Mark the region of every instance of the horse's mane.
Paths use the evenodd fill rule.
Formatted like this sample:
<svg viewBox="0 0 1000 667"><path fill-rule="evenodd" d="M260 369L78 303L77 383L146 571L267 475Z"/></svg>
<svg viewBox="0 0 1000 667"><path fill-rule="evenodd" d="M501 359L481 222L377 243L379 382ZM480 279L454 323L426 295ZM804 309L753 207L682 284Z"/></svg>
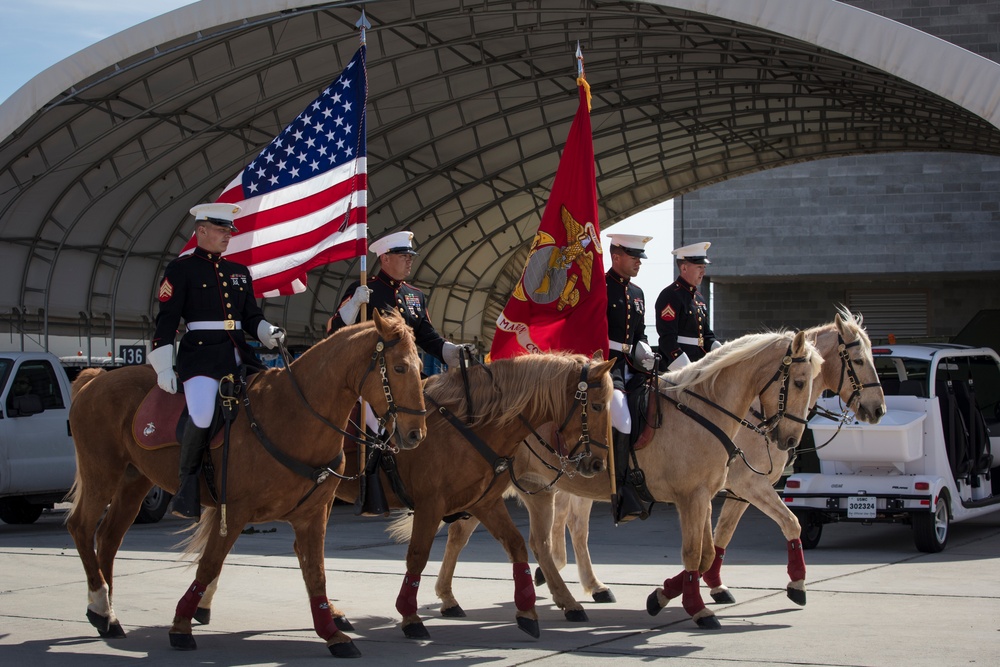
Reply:
<svg viewBox="0 0 1000 667"><path fill-rule="evenodd" d="M845 305L839 304L834 307L847 329L854 334L854 340L860 340L862 345L862 350L869 350L871 346L870 338L863 326L863 315L852 313ZM806 333L810 340L814 340L817 334L826 331L837 331L836 322L832 321L831 322L806 329Z"/></svg>
<svg viewBox="0 0 1000 667"><path fill-rule="evenodd" d="M526 355L493 361L488 367L493 379L484 367L475 366L468 371L469 387L474 413L471 427L489 423L500 428L520 416L545 411L555 414L565 411L568 401L569 373L577 380L582 366L590 360L585 355L557 352ZM452 369L447 372L433 376L425 381L424 393L437 403L448 406L457 416L464 419L467 413L466 390L460 369Z"/></svg>
<svg viewBox="0 0 1000 667"><path fill-rule="evenodd" d="M307 350L292 362L294 364L302 360L302 365L306 366L317 361L315 357L324 346L332 344L351 344L374 328L374 320L368 320L341 328L330 334L318 343ZM391 311L387 314L380 314L386 327L386 340L408 337L414 340L414 335L411 329L397 312Z"/></svg>
<svg viewBox="0 0 1000 667"><path fill-rule="evenodd" d="M703 386L711 388L719 374L725 369L755 357L777 343L782 341L787 347L792 341L795 334L789 331L778 331L761 333L749 334L729 342L725 345L710 352L703 358L679 370L668 373L662 376L669 384L671 390L688 389ZM809 346L809 362L814 365L814 374L819 370L822 360L813 346Z"/></svg>

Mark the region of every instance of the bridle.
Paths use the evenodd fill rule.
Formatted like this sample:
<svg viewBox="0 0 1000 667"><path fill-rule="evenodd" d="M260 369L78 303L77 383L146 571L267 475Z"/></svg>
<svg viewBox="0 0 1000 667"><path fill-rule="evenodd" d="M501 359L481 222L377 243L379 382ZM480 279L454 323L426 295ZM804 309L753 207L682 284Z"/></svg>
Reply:
<svg viewBox="0 0 1000 667"><path fill-rule="evenodd" d="M383 393L387 404L387 409L384 415L376 415L378 424L378 432L384 430L387 422L392 419L392 431L387 431L384 440L350 437L355 441L365 444L371 444L374 448L388 450L396 454L399 449L387 444L389 439L395 432L396 424L396 415L401 413L419 416L426 416L427 409L416 409L397 405L392 394L388 376L385 355L385 351L393 347L400 342L402 338L387 342L380 335L374 351L368 368L363 375L358 388L359 395L370 373L378 366ZM363 433L363 428L358 430Z"/></svg>
<svg viewBox="0 0 1000 667"><path fill-rule="evenodd" d="M846 343L838 329L838 355L841 361L841 371L838 382L837 396L842 410L838 413L815 404L808 415L809 419L817 415L837 422L837 428L827 441L810 449L799 450L803 452L816 451L828 445L839 433L842 428L849 420L850 406L856 399L860 399L862 390L882 386L876 373L876 381L871 383L862 383L855 369L852 365L848 349L862 345L860 337L850 343ZM845 377L851 383L852 391L846 402L841 398L841 391L844 387Z"/></svg>
<svg viewBox="0 0 1000 667"><path fill-rule="evenodd" d="M528 450L548 468L557 472L556 478L541 489L529 491L522 487L515 476L513 456L499 456L468 426L446 408L425 393L425 399L437 406L437 410L455 429L459 431L490 465L495 476L479 499L469 505L474 505L487 494L502 473L507 472L513 485L518 489L528 494L538 493L549 488L564 474L571 477L575 474L569 467L592 455L592 447L607 449L607 445L593 438L590 433L587 410L589 404L588 390L602 386L600 380L588 381L589 363L583 363L574 397L574 405L567 413L566 417L556 432L558 441L565 442L561 436L576 412L576 405L580 410L581 434L573 448L567 453L564 444L554 448L542 437L523 415L519 415L519 420L542 445L559 460L559 469L552 466L528 444ZM468 360L482 366L499 393L492 372L489 367L470 355ZM467 414L472 414L471 394L468 389L468 377L463 370L463 379L466 383ZM466 359L462 351L462 368Z"/></svg>
<svg viewBox="0 0 1000 667"><path fill-rule="evenodd" d="M788 348L779 368L761 391L759 396L763 395L775 382L780 382L778 397L778 411L770 417L765 417L762 404L760 413L751 408L750 412L757 418L762 420L757 426L765 437L776 428L781 419L785 418L803 425L807 425L807 420L787 413L786 405L791 366L795 363L804 363L808 361L808 356L796 357L791 357L791 343Z"/></svg>

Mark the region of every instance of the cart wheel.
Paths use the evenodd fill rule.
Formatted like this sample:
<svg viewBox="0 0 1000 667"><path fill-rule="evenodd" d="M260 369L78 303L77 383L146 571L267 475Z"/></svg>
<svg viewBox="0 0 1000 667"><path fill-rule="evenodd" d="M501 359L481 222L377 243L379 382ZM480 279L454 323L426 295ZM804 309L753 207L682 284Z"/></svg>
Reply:
<svg viewBox="0 0 1000 667"><path fill-rule="evenodd" d="M795 514L799 521L801 526L800 539L804 549L815 549L819 544L823 529L823 524L821 516L818 512L808 511L796 511Z"/></svg>
<svg viewBox="0 0 1000 667"><path fill-rule="evenodd" d="M930 513L913 515L912 524L915 546L919 551L927 553L937 553L943 551L947 543L950 518L949 513L949 497L946 492L942 492L934 512Z"/></svg>

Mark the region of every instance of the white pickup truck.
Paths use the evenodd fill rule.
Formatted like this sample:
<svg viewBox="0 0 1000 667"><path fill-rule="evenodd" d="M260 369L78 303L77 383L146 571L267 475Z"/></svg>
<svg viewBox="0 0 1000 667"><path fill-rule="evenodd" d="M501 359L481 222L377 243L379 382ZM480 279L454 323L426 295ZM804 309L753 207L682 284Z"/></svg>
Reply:
<svg viewBox="0 0 1000 667"><path fill-rule="evenodd" d="M30 524L38 519L43 510L61 502L73 483L75 474L75 450L69 427L70 383L66 371L54 355L43 352L0 352L0 474L0 520L8 524ZM171 496L155 486L145 500L136 521L142 523L153 523L163 517Z"/></svg>
<svg viewBox="0 0 1000 667"><path fill-rule="evenodd" d="M946 547L950 523L1000 510L1000 356L991 349L949 344L925 344L917 345L879 345L872 350L877 372L884 389L887 414L876 426L849 419L843 423L818 415L809 422L820 462L820 473L798 473L787 478L782 496L787 507L794 512L801 522L803 547L817 547L824 525L836 522L874 523L889 522L911 525L916 548L925 552L939 552ZM819 405L837 413L840 407L837 398L824 398Z"/></svg>

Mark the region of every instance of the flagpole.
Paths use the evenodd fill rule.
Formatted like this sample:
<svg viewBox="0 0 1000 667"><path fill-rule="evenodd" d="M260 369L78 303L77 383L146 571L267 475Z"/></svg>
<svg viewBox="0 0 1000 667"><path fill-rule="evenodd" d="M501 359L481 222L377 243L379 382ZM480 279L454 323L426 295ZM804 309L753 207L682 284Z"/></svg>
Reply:
<svg viewBox="0 0 1000 667"><path fill-rule="evenodd" d="M358 496L356 500L356 514L363 514L366 488L367 447L364 443L364 436L358 444L359 467L358 472ZM367 235L364 240L360 262L360 285L367 287ZM362 7L361 16L355 25L360 31L360 43L359 48L366 48L366 29L371 27ZM360 397L360 406L358 430L363 437L367 431L367 404L363 397ZM367 303L361 303L359 321L364 323L367 319ZM363 74L366 79L364 103L367 107L367 75L365 70ZM355 225L356 233L360 231L363 226L359 223ZM362 61L366 71L366 58L363 54ZM367 108L361 110L361 118L363 118ZM364 233L367 234L367 225L364 225ZM377 469L374 474L378 475Z"/></svg>
<svg viewBox="0 0 1000 667"><path fill-rule="evenodd" d="M609 429L606 435L607 442L611 444L609 448L609 455L607 459L607 463L611 486L611 500L613 504L617 496L617 489L615 464L614 437L609 423ZM578 86L583 86L587 92L588 112L590 109L590 96L589 85L586 81L584 69L584 60L579 41L577 41L577 46L575 56L577 60L577 82Z"/></svg>

